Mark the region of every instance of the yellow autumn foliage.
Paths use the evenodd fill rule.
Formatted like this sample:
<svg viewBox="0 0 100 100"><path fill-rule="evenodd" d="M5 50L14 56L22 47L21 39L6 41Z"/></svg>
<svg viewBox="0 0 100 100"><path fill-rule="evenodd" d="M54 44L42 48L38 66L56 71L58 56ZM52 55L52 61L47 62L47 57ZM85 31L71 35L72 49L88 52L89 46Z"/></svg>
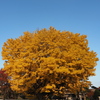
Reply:
<svg viewBox="0 0 100 100"><path fill-rule="evenodd" d="M38 93L51 92L55 94L59 93L57 92L58 90L60 94L67 90L69 93L69 91L74 93L77 91L75 90L80 91L80 88L85 87L87 87L91 84L88 80L89 77L95 75L95 69L96 63L98 60L97 55L94 51L90 51L90 49L88 46L88 40L86 39L87 35L81 35L78 33L75 34L71 32L67 31L62 31L62 32L52 27L48 28L50 29L43 29L36 32L31 33L29 32L24 32L24 35L19 37L20 38L12 39L8 39L4 44L2 50L2 57L5 61L4 65L4 69L12 79L10 80L9 80L11 84L13 90L15 90L20 93L31 94L37 95Z"/></svg>

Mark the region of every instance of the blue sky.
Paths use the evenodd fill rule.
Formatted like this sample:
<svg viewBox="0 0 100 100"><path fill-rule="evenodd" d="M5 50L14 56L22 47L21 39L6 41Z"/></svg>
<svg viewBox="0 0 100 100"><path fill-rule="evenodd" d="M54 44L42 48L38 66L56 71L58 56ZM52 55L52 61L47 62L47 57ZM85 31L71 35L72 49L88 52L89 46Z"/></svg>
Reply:
<svg viewBox="0 0 100 100"><path fill-rule="evenodd" d="M32 32L38 29L47 28L48 28L51 26L55 27L58 30L64 31L62 30L70 31L74 33L78 33L87 35L88 36L87 38L89 42L90 51L91 50L97 52L99 59L100 57L100 52L99 48L100 38L100 0L0 0L0 53L2 50L2 46L5 41L10 38L16 38L24 34L22 33L26 31ZM100 82L99 78L100 74L100 62L98 62L98 64L96 67L96 72L95 70L96 76L92 77L90 77L90 80L94 86L100 86ZM0 56L0 67L3 67L3 63L1 55Z"/></svg>

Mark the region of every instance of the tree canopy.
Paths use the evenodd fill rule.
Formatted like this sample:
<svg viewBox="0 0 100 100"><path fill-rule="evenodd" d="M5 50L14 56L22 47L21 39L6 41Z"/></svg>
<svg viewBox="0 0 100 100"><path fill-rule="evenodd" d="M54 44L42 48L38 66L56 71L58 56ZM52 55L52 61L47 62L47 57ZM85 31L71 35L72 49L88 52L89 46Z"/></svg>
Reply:
<svg viewBox="0 0 100 100"><path fill-rule="evenodd" d="M67 31L59 31L52 27L48 28L50 29L44 29L36 31L32 33L28 32L24 32L24 35L20 36L19 38L13 39L8 39L4 44L2 50L2 57L4 61L5 59L4 68L8 74L13 79L9 80L11 84L13 90L15 90L18 92L27 94L28 96L32 95L36 95L45 93L47 94L51 93L57 95L63 94L65 91L74 93L79 92L83 89L85 89L82 87L87 87L91 84L88 80L89 77L95 75L95 69L96 63L98 60L96 52L90 50L88 46L88 42L87 37L86 35L81 35L78 33L74 33Z"/></svg>

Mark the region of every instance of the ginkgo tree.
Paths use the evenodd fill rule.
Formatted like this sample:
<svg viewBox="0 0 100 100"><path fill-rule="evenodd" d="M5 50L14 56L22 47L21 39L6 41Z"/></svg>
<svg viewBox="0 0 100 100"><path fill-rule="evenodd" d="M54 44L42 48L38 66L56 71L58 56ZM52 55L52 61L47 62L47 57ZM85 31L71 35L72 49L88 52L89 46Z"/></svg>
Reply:
<svg viewBox="0 0 100 100"><path fill-rule="evenodd" d="M28 32L23 32L25 33L21 36L15 39L8 39L4 44L2 50L2 57L4 61L5 59L4 68L12 79L10 80L9 81L12 87L12 89L17 91L17 92L26 94L28 96L34 96L41 97L41 98L46 95L61 95L65 93L66 92L77 93L83 90L84 88L82 87L87 87L92 83L87 79L91 76L95 76L95 69L96 63L98 60L96 52L90 50L88 46L88 42L87 37L86 35L81 35L78 33L74 33L67 31L59 31L52 27L48 28L50 29L44 29L36 31L32 33Z"/></svg>

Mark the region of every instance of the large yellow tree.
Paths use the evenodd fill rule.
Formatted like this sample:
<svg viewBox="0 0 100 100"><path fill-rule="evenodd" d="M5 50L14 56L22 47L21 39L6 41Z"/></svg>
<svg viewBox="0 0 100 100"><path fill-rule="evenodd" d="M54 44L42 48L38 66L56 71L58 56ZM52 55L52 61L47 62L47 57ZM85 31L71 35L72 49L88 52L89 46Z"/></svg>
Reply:
<svg viewBox="0 0 100 100"><path fill-rule="evenodd" d="M24 32L24 35L19 37L20 38L12 39L8 39L4 44L2 50L2 56L5 61L4 65L4 69L12 79L10 80L9 80L11 84L13 90L15 90L20 93L24 93L28 95L29 96L33 95L40 96L44 94L50 94L60 95L65 93L63 92L67 92L76 93L81 91L85 88L82 87L87 87L91 84L88 80L89 77L95 75L94 71L95 71L96 62L98 61L97 55L94 51L90 51L90 49L88 46L88 40L86 39L87 35L81 35L78 33L75 34L71 32L67 31L62 31L62 32L52 27L48 28L50 29L43 29L32 33L28 32Z"/></svg>

